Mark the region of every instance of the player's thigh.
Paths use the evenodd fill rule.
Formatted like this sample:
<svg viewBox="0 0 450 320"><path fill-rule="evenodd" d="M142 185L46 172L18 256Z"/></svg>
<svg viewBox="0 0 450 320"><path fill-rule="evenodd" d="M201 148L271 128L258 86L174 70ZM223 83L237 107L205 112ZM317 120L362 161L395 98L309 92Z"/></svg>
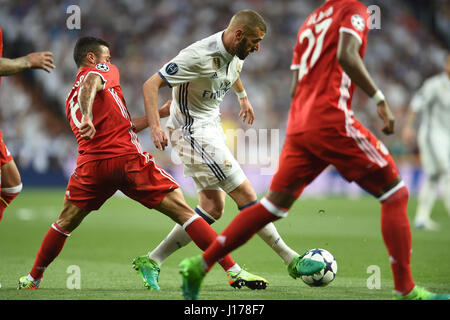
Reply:
<svg viewBox="0 0 450 320"><path fill-rule="evenodd" d="M420 154L421 162L423 169L428 176L437 178L440 175L450 171L450 139L445 137L444 135L438 135L428 130L426 131L420 131L418 138L418 143Z"/></svg>
<svg viewBox="0 0 450 320"><path fill-rule="evenodd" d="M277 205L287 209L286 205L292 205L293 199L297 199L301 194L306 186L310 184L328 165L328 163L315 155L304 146L309 143L308 139L304 139L303 134L299 135L287 136L279 159L278 168L272 179L269 189L269 196L272 195L271 200ZM278 194L280 196L274 196Z"/></svg>
<svg viewBox="0 0 450 320"><path fill-rule="evenodd" d="M341 128L331 128L322 131L322 139L330 141L330 145L325 157L348 182L355 181L362 188L376 197L379 197L396 185L400 181L398 168L388 150L381 141L374 136L370 131L357 121L351 125L345 126L345 129Z"/></svg>
<svg viewBox="0 0 450 320"><path fill-rule="evenodd" d="M121 164L119 158L114 158L88 162L77 167L71 176L68 183L65 194L65 199L78 208L89 211L98 210L118 189L117 185L121 182L117 179L115 177L120 170Z"/></svg>
<svg viewBox="0 0 450 320"><path fill-rule="evenodd" d="M10 161L1 165L1 186L5 188L17 186L21 184L21 177L18 169L14 161L15 160L10 160Z"/></svg>
<svg viewBox="0 0 450 320"><path fill-rule="evenodd" d="M173 192L174 190L179 188L179 186L173 177L166 171L158 166L154 160L150 155L146 154L128 160L125 165L125 181L119 188L125 195L150 209L157 208L162 202L171 200L175 204L180 203L179 199L185 200L180 198L179 191Z"/></svg>
<svg viewBox="0 0 450 320"><path fill-rule="evenodd" d="M194 215L195 215L195 211L188 205L184 198L182 191L179 189L175 189L167 193L160 203L156 206L154 208L169 217L177 223L182 225Z"/></svg>

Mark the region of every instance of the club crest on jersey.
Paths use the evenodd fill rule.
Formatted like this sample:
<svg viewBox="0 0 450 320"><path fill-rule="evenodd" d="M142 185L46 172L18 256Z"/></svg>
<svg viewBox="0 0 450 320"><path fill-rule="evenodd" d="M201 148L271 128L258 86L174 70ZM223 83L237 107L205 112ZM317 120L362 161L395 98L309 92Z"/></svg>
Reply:
<svg viewBox="0 0 450 320"><path fill-rule="evenodd" d="M96 65L96 69L100 70L101 71L105 72L109 71L109 66L105 63L100 63Z"/></svg>
<svg viewBox="0 0 450 320"><path fill-rule="evenodd" d="M356 29L360 31L363 31L365 27L365 22L363 18L359 15L356 14L351 17L351 22L353 26Z"/></svg>
<svg viewBox="0 0 450 320"><path fill-rule="evenodd" d="M213 69L217 71L218 70L219 70L221 65L221 61L219 57L214 57L212 61L212 65Z"/></svg>
<svg viewBox="0 0 450 320"><path fill-rule="evenodd" d="M165 70L168 75L173 75L177 73L179 68L177 64L172 62L167 65Z"/></svg>

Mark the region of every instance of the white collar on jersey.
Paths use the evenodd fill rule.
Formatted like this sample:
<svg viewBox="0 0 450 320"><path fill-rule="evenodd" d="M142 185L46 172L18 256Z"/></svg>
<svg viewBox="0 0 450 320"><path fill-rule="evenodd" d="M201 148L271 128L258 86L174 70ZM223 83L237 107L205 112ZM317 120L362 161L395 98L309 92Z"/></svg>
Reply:
<svg viewBox="0 0 450 320"><path fill-rule="evenodd" d="M224 46L222 38L222 36L225 30L222 31L217 33L217 41L219 49L219 50L223 56L226 60L230 61L232 60L234 56L229 53Z"/></svg>

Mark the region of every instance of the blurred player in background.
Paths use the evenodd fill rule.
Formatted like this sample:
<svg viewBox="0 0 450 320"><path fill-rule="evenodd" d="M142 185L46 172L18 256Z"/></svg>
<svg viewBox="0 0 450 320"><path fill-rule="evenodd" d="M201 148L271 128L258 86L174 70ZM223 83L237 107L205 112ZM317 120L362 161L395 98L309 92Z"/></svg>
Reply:
<svg viewBox="0 0 450 320"><path fill-rule="evenodd" d="M1 129L0 131L0 186L1 190L0 201L0 220L2 219L4 211L9 205L18 195L22 189L22 184L20 174L14 161L12 156L4 143ZM1 77L6 76L13 75L28 69L42 69L49 72L54 68L52 56L52 52L34 52L22 57L14 59L2 58L3 48L3 40L2 31L0 27L0 84L1 82ZM15 106L7 106L11 108Z"/></svg>
<svg viewBox="0 0 450 320"><path fill-rule="evenodd" d="M168 143L168 138L157 117L158 89L167 86L172 88L172 102L168 124L171 143L183 162L185 175L192 177L198 194L199 203L195 211L211 224L223 215L226 193L234 200L240 211L257 203L257 197L250 182L227 146L220 118L220 104L228 90L233 88L237 96L241 108L239 116L249 124L253 123L255 115L240 78L244 59L251 53L259 50L260 44L266 33L266 23L259 14L251 10L241 10L234 15L226 29L195 43L180 51L178 55L167 63L144 84L143 89L145 106L151 131L151 137L158 149L164 150ZM162 243L147 256L142 256L136 259L134 264L148 288L160 289L157 283L160 270L160 266L166 258L176 250L191 241L182 228L176 225ZM320 270L323 266L301 256L287 246L272 223L268 223L258 234L283 260L288 266L288 272L293 278ZM239 266L229 266L221 262L231 286L239 288L244 285L253 289L264 289L267 284L266 280L248 273Z"/></svg>
<svg viewBox="0 0 450 320"><path fill-rule="evenodd" d="M388 251L394 278L395 298L410 299L448 299L450 295L432 293L414 284L410 267L411 247L411 235L407 212L409 193L402 180L393 159L384 145L352 115L351 100L356 86L360 87L376 104L379 117L383 122L383 132L391 135L394 131L394 117L382 93L375 85L362 60L366 49L368 29L367 24L369 16L367 9L361 2L354 0L329 0L311 14L299 30L292 63L295 91L290 110L286 138L280 158L278 170L272 180L269 193L257 204L242 211L218 237L202 256L184 259L179 266L184 285L183 295L188 298L197 296L203 278L218 259L248 241L252 235L266 224L287 216L288 211L304 189L331 163L349 181L354 181L381 202L381 231Z"/></svg>
<svg viewBox="0 0 450 320"><path fill-rule="evenodd" d="M110 63L109 44L100 38L84 37L77 41L74 51L74 57L78 70L75 82L66 100L66 114L79 146L78 151L77 166L69 181L66 191L62 211L57 221L51 225L40 246L33 266L29 274L20 278L18 289L37 289L47 267L60 253L68 236L92 210L97 210L118 190L150 209L154 208L163 213L181 225L199 247L205 249L217 236L213 229L187 205L176 181L164 170L158 166L150 154L143 152L136 133L147 126L146 116L131 119L123 97L118 69ZM160 111L159 116L168 115L169 101ZM227 256L224 260L234 263L231 257Z"/></svg>
<svg viewBox="0 0 450 320"><path fill-rule="evenodd" d="M410 105L410 111L407 117L405 126L403 130L403 138L407 144L411 144L414 140L414 125L419 113L421 118L417 136L417 144L419 148L421 161L425 176L424 183L419 192L417 209L415 217L415 227L420 229L433 230L437 230L440 226L431 219L431 215L434 203L438 195L439 185L441 188L442 198L448 213L450 216L450 53L447 53L444 72L427 79L413 98Z"/></svg>

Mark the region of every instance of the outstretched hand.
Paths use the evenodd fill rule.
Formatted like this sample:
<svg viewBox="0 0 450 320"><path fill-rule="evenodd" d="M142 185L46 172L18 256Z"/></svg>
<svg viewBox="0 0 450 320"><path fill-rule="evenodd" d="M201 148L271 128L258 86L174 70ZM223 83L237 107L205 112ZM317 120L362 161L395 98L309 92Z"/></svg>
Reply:
<svg viewBox="0 0 450 320"><path fill-rule="evenodd" d="M53 70L55 67L53 60L53 56L52 52L47 51L45 52L34 52L27 55L28 60L30 63L30 68L36 69L42 69L50 73L52 68Z"/></svg>

